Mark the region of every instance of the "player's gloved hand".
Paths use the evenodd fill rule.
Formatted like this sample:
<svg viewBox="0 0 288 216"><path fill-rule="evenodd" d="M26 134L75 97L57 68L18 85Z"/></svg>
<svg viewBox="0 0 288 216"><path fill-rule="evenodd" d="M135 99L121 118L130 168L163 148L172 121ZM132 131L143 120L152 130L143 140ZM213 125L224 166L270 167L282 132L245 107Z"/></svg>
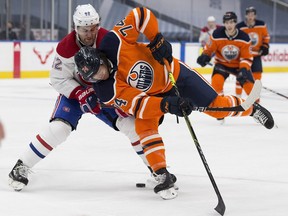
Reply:
<svg viewBox="0 0 288 216"><path fill-rule="evenodd" d="M149 47L155 60L157 60L160 64L164 65L164 63L163 58L167 59L169 63L171 63L173 59L172 54L172 47L170 43L166 40L164 38L162 34L160 33L158 33L155 37L153 41L151 41L147 47Z"/></svg>
<svg viewBox="0 0 288 216"><path fill-rule="evenodd" d="M236 77L236 80L243 86L246 81L250 81L250 82L254 83L254 79L252 74L250 70L248 70L245 68L240 68L238 73Z"/></svg>
<svg viewBox="0 0 288 216"><path fill-rule="evenodd" d="M203 67L204 67L210 62L211 58L211 57L205 54L201 54L197 59L197 63Z"/></svg>
<svg viewBox="0 0 288 216"><path fill-rule="evenodd" d="M168 96L163 98L160 105L161 111L165 113L170 112L168 113L174 114L178 116L183 117L182 109L188 116L191 112L192 112L193 108L192 102L188 99L187 98L183 98L176 96Z"/></svg>
<svg viewBox="0 0 288 216"><path fill-rule="evenodd" d="M93 114L97 114L100 113L101 109L100 104L93 88L89 87L91 88L79 88L75 93L75 98L79 101L81 110L86 113L88 112Z"/></svg>
<svg viewBox="0 0 288 216"><path fill-rule="evenodd" d="M269 54L269 45L265 43L261 46L260 45L260 49L259 52L261 56L265 56Z"/></svg>

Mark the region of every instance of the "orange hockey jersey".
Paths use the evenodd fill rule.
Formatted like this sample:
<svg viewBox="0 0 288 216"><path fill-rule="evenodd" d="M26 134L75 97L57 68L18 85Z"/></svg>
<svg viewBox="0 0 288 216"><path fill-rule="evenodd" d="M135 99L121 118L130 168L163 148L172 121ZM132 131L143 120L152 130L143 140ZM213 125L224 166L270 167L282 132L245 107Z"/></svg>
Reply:
<svg viewBox="0 0 288 216"><path fill-rule="evenodd" d="M225 26L215 30L210 37L210 41L206 44L204 48L203 53L209 55L207 56L212 56L213 53L215 53L215 63L219 63L225 66L233 68L241 68L245 67L249 71L252 64L253 57L251 51L251 41L248 35L244 32L240 30L236 30L239 32L233 37L229 37L225 32Z"/></svg>
<svg viewBox="0 0 288 216"><path fill-rule="evenodd" d="M236 27L241 30L248 34L252 42L251 44L252 48L252 52L253 56L259 56L259 52L260 48L263 44L269 44L270 40L270 36L266 25L263 21L257 20L256 20L254 26L247 26L247 24L243 21L239 23L238 23Z"/></svg>
<svg viewBox="0 0 288 216"><path fill-rule="evenodd" d="M110 79L95 85L95 90L101 101L107 104L115 106L136 117L142 119L146 119L158 117L164 115L160 108L160 103L162 99L156 95L169 91L172 87L165 67L153 58L151 51L146 44L136 42L139 35L142 32L151 42L158 32L158 26L157 19L149 9L145 8L135 8L106 35L102 41L99 49L105 53L108 58L114 65L114 76L110 76ZM171 66L175 79L177 79L180 70L180 66L177 59L173 59Z"/></svg>

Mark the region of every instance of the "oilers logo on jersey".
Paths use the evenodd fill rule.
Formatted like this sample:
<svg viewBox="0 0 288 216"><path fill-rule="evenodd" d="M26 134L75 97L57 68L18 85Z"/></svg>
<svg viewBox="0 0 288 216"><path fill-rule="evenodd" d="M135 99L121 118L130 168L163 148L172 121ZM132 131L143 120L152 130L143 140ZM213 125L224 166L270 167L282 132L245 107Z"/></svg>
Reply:
<svg viewBox="0 0 288 216"><path fill-rule="evenodd" d="M144 92L148 91L151 87L153 83L153 75L154 73L152 68L147 62L139 61L137 62L136 62L130 71L127 77L127 81L129 84L131 86L140 90Z"/></svg>
<svg viewBox="0 0 288 216"><path fill-rule="evenodd" d="M221 51L222 56L228 61L234 60L235 58L236 60L239 54L239 48L233 45L227 45L223 47Z"/></svg>
<svg viewBox="0 0 288 216"><path fill-rule="evenodd" d="M251 32L248 34L251 40L251 46L253 47L257 45L259 40L259 35L255 32Z"/></svg>

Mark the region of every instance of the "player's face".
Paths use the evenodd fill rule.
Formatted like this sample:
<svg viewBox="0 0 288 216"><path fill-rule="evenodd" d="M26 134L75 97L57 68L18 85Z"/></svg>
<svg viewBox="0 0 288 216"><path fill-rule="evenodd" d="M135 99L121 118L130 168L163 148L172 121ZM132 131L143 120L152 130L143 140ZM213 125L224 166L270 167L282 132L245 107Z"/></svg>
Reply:
<svg viewBox="0 0 288 216"><path fill-rule="evenodd" d="M103 61L101 60L99 69L97 73L93 75L93 77L91 79L92 82L97 82L103 80L107 80L109 77L109 73L107 65L103 64Z"/></svg>
<svg viewBox="0 0 288 216"><path fill-rule="evenodd" d="M208 21L207 24L208 28L210 29L214 29L216 26L216 22L212 21Z"/></svg>
<svg viewBox="0 0 288 216"><path fill-rule="evenodd" d="M250 12L246 14L246 19L248 23L253 23L255 21L256 17L255 13L254 12Z"/></svg>
<svg viewBox="0 0 288 216"><path fill-rule="evenodd" d="M233 20L228 20L224 22L224 24L225 28L229 35L231 35L231 36L235 34L236 28L236 22Z"/></svg>
<svg viewBox="0 0 288 216"><path fill-rule="evenodd" d="M94 43L99 30L99 24L95 25L89 26L81 26L77 27L77 31L80 41L85 44L84 45L88 46L92 46Z"/></svg>

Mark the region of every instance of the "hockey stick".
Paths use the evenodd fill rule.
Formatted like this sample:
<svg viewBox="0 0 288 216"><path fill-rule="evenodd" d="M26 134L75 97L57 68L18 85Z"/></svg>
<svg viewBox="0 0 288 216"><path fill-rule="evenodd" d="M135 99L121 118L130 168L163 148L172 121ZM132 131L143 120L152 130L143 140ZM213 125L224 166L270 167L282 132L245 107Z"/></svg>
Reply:
<svg viewBox="0 0 288 216"><path fill-rule="evenodd" d="M198 107L194 106L193 109L193 111L205 112L205 111L218 112L226 112L224 111L233 112L241 112L245 111L251 107L255 101L259 98L262 86L261 82L258 80L256 80L254 84L253 88L248 96L245 101L241 104L236 106L230 107ZM118 108L111 105L107 105L103 103L100 103L101 108Z"/></svg>
<svg viewBox="0 0 288 216"><path fill-rule="evenodd" d="M206 112L204 111L218 112L222 112L226 111L231 112L241 112L245 111L251 107L255 101L259 98L262 86L261 82L258 80L256 80L252 89L250 93L246 99L242 104L236 106L230 107L193 107L193 111ZM105 103L102 103L100 104L101 108L118 108L113 106L104 104ZM174 80L172 72L171 75L169 73L169 77L169 78ZM172 74L172 77L170 77L171 76Z"/></svg>
<svg viewBox="0 0 288 216"><path fill-rule="evenodd" d="M252 89L250 93L246 99L243 103L237 106L231 107L193 107L193 110L202 112L207 111L234 111L241 112L245 111L250 108L253 104L260 96L262 85L260 80L256 80Z"/></svg>
<svg viewBox="0 0 288 216"><path fill-rule="evenodd" d="M261 87L266 90L276 94L285 98L288 99L288 96L282 94L274 90L264 86ZM215 66L215 69L222 72L234 75L236 74L232 72L223 68ZM212 65L210 62L209 65ZM256 79L255 83L257 81Z"/></svg>
<svg viewBox="0 0 288 216"><path fill-rule="evenodd" d="M204 166L211 182L216 193L218 198L218 203L216 207L214 208L219 214L223 216L225 212L226 208L223 200L216 183L209 167L202 150L195 133L191 123L185 111L182 108L182 112L186 123L193 140L197 149ZM180 94L177 86L172 72L170 66L168 62L164 58L164 61L166 68L168 72L169 78L172 85L174 86L175 90L177 96L180 97Z"/></svg>
<svg viewBox="0 0 288 216"><path fill-rule="evenodd" d="M234 111L239 112L244 111L250 108L253 104L260 96L260 94L262 86L261 81L257 80L256 80L252 89L250 93L246 99L243 103L237 106L231 107L193 107L193 110L201 112L208 111L229 111L233 112ZM224 69L216 66L215 68L222 72L230 73L229 72ZM213 66L213 64L209 62L207 64L211 66ZM231 71L230 74L233 74ZM172 72L171 75L173 76ZM169 76L170 78L170 73Z"/></svg>
<svg viewBox="0 0 288 216"><path fill-rule="evenodd" d="M263 86L264 89L271 92L283 97L287 99L288 99L288 96L286 96L278 92L277 92L274 90L267 87Z"/></svg>

